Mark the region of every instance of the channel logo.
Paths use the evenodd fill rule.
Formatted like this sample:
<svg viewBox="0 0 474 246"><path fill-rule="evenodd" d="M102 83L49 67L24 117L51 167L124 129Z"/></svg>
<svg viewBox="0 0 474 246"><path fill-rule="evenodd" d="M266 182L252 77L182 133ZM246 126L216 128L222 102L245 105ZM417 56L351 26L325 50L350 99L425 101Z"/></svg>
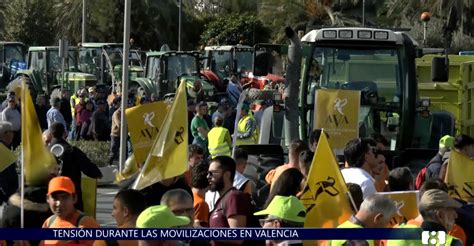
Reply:
<svg viewBox="0 0 474 246"><path fill-rule="evenodd" d="M423 231L422 234L422 244L427 246L444 245L446 242L446 232L442 231Z"/></svg>

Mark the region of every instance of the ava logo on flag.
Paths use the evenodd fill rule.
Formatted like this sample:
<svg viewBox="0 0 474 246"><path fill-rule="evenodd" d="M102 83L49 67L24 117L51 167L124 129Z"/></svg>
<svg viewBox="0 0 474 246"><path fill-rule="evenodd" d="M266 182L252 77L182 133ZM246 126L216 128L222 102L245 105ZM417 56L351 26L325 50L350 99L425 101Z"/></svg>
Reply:
<svg viewBox="0 0 474 246"><path fill-rule="evenodd" d="M315 196L315 200L317 200L317 198L321 193L325 192L331 196L337 196L339 193L339 191L334 187L335 183L336 183L334 178L329 176L327 177L327 181L320 181L315 185L319 186L319 187L316 192Z"/></svg>
<svg viewBox="0 0 474 246"><path fill-rule="evenodd" d="M180 127L178 131L177 130L175 134L175 138L174 140L178 145L182 143L183 141L184 143L184 136L183 138L184 131L184 127Z"/></svg>
<svg viewBox="0 0 474 246"><path fill-rule="evenodd" d="M336 182L335 178L328 176L326 181L320 181L316 183L316 187L318 187L312 199L302 199L305 200L311 200L316 202L318 201L318 197L323 193L327 193L329 195L334 197L335 196L339 195L339 190L335 187L336 183ZM311 204L307 209L308 213L316 204ZM310 192L311 192L309 186L306 186L304 193L309 191Z"/></svg>
<svg viewBox="0 0 474 246"><path fill-rule="evenodd" d="M342 99L338 98L336 98L334 104L334 110L338 112L342 115L345 116L344 112L343 111L343 107L347 105L347 98Z"/></svg>
<svg viewBox="0 0 474 246"><path fill-rule="evenodd" d="M154 112L150 112L148 113L144 113L143 117L144 119L144 124L149 126L153 128L155 128L155 127L152 122L152 120L155 116L155 113Z"/></svg>

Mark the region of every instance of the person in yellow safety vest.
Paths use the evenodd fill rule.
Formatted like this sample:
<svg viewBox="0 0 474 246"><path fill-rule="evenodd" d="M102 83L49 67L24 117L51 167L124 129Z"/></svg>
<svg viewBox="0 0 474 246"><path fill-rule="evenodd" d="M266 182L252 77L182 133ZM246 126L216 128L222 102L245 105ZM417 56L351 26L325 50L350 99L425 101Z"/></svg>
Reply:
<svg viewBox="0 0 474 246"><path fill-rule="evenodd" d="M217 156L223 156L223 155L231 157L231 151L232 141L228 130L225 128L223 126L224 119L218 115L214 120L215 125L208 133L208 149L211 156L213 158Z"/></svg>
<svg viewBox="0 0 474 246"><path fill-rule="evenodd" d="M374 194L366 198L362 203L358 212L350 218L345 222L336 228L385 228L396 213L398 209L393 201L387 197L378 194ZM331 240L328 245L331 246L354 245L365 245L374 246L374 240Z"/></svg>
<svg viewBox="0 0 474 246"><path fill-rule="evenodd" d="M237 140L236 144L237 146L242 145L246 145L257 144L258 142L258 127L255 119L249 112L249 105L245 104L242 105L240 119L238 123L237 132Z"/></svg>
<svg viewBox="0 0 474 246"><path fill-rule="evenodd" d="M449 196L447 192L439 189L430 189L423 193L423 194L418 205L419 211L423 218L423 221L421 225L421 229L423 232L421 242L416 240L387 240L387 246L408 245L435 245L458 246L462 246L463 244L461 240L447 233L447 232L453 228L457 215L456 209L461 207L461 204ZM405 228L409 228L407 225Z"/></svg>

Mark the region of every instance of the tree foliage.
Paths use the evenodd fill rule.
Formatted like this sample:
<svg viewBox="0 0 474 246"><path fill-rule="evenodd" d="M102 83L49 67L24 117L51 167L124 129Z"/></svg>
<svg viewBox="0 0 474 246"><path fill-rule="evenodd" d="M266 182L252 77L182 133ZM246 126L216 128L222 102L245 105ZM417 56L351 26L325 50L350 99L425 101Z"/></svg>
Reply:
<svg viewBox="0 0 474 246"><path fill-rule="evenodd" d="M293 29L307 31L311 28L325 26L360 26L362 17L362 0L191 0L182 0L183 4L182 43L183 49L195 49L199 45L214 40L219 43L237 43L244 39L246 43L265 42L286 43L284 28L290 25ZM72 45L81 41L82 0L0 0L0 38L4 40L22 41L29 45L56 45L59 38L66 37ZM442 33L451 10L456 9L450 31L453 35L451 45L469 47L469 40L474 34L474 25L472 21L474 14L474 5L471 0L448 1L444 0L365 0L365 9L366 25L380 27L411 27L413 36L419 37L423 34L419 17L422 11L430 11L433 15L432 21L428 23L431 32L437 34ZM163 44L167 44L173 49L177 47L178 39L178 17L179 9L177 0L133 0L131 8L131 37L135 39L135 44L145 50L151 49L158 50ZM123 42L123 29L124 0L87 0L86 36L88 42ZM428 45L438 45L442 35L436 35L428 38Z"/></svg>
<svg viewBox="0 0 474 246"><path fill-rule="evenodd" d="M201 36L201 43L208 45L226 45L245 44L252 45L256 43L268 42L270 35L269 30L255 16L249 15L230 15L228 16L220 17L208 23L204 32Z"/></svg>
<svg viewBox="0 0 474 246"><path fill-rule="evenodd" d="M56 38L59 39L66 38L69 42L72 46L78 43L82 40L82 0L70 0L66 1L62 0L52 0L55 20Z"/></svg>
<svg viewBox="0 0 474 246"><path fill-rule="evenodd" d="M7 2L5 6L5 30L5 39L13 41L21 41L28 45L54 45L57 41L55 38L55 27L52 6L52 2L47 0L37 0L33 1L25 0L13 0Z"/></svg>

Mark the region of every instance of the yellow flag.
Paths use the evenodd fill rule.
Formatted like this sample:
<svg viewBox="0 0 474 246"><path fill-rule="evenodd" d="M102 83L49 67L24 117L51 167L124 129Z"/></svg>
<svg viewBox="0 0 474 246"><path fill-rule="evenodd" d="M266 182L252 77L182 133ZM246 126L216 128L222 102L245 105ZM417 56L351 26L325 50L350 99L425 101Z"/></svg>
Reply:
<svg viewBox="0 0 474 246"><path fill-rule="evenodd" d="M352 213L351 207L349 201L348 195L348 190L325 134L321 134L309 173L307 183L300 199L307 209L307 214L305 223L305 227L316 228L334 228L348 219Z"/></svg>
<svg viewBox="0 0 474 246"><path fill-rule="evenodd" d="M140 190L161 180L177 176L183 174L187 169L187 155L188 133L187 107L186 98L186 92L185 83L181 83L177 91L173 104L164 121L160 132L141 171L134 184L134 189Z"/></svg>
<svg viewBox="0 0 474 246"><path fill-rule="evenodd" d="M0 162L0 172L1 172L11 165L11 164L15 162L17 158L16 157L12 151L10 150L4 145L0 143L0 157L1 155Z"/></svg>
<svg viewBox="0 0 474 246"><path fill-rule="evenodd" d="M133 148L133 153L137 162L143 164L146 160L148 154L160 130L162 123L165 118L169 108L167 103L162 101L158 102L146 104L133 107L126 110L126 116L128 124L128 128Z"/></svg>
<svg viewBox="0 0 474 246"><path fill-rule="evenodd" d="M22 83L22 93L21 114L22 134L21 138L25 173L25 180L28 185L37 185L58 166L54 157L43 144L42 133L35 109L28 87L24 81Z"/></svg>
<svg viewBox="0 0 474 246"><path fill-rule="evenodd" d="M329 142L332 147L339 150L344 149L345 145L351 140L358 137L359 123L360 95L360 91L348 90L319 89L316 93L315 101L314 128L317 129L325 129L330 137ZM366 110L361 112L365 115Z"/></svg>
<svg viewBox="0 0 474 246"><path fill-rule="evenodd" d="M452 150L450 154L445 181L450 187L450 196L458 198L470 202L474 202L474 161L465 155L459 152Z"/></svg>
<svg viewBox="0 0 474 246"><path fill-rule="evenodd" d="M392 227L404 221L407 221L415 218L419 215L418 204L418 191L398 191L394 192L382 192L376 193L385 196L389 198L396 203L398 208L399 214L395 215L393 219L390 222L390 226Z"/></svg>

